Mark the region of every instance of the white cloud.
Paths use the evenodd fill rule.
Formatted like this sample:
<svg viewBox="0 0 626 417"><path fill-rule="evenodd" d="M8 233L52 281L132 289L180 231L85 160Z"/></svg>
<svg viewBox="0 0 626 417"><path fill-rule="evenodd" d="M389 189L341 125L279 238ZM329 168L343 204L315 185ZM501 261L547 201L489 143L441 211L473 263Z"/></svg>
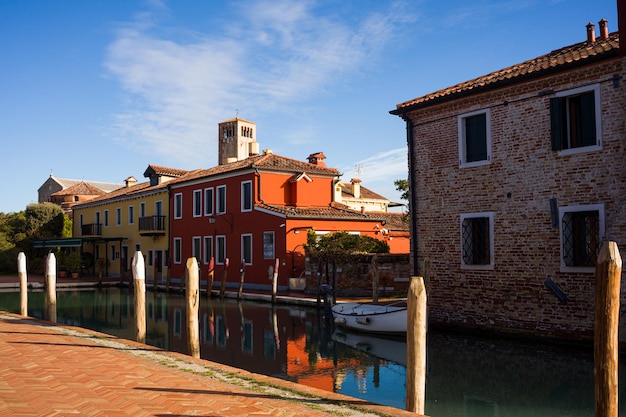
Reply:
<svg viewBox="0 0 626 417"><path fill-rule="evenodd" d="M314 2L285 0L278 1L260 0L243 4L238 19L211 33L189 35L184 28L158 28L157 17L147 12L139 14L137 20L118 28L107 52L105 68L121 84L127 100L122 111L116 117L116 138L129 146L161 155L166 155L176 163L186 162L186 167L213 165L216 161L214 147L218 122L231 115L244 103L249 113L289 111L290 106L332 91L372 61L383 46L391 40L394 19L405 19L405 15L377 13L362 17L360 21L350 24L336 17L317 15ZM173 39L155 33L173 33L185 39ZM163 12L164 6L159 2L158 12Z"/></svg>

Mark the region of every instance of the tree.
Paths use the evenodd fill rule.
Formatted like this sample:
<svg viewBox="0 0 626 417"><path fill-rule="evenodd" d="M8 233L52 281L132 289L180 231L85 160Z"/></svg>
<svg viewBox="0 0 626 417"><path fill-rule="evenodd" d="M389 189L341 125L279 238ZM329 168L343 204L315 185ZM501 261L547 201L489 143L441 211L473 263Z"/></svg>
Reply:
<svg viewBox="0 0 626 417"><path fill-rule="evenodd" d="M408 195L409 189L409 185L408 180L404 179L399 179L394 181L394 187L395 185L397 191L401 192L401 194L400 198L408 202L409 199Z"/></svg>
<svg viewBox="0 0 626 417"><path fill-rule="evenodd" d="M307 237L307 243L306 248L312 259L324 261L335 261L340 263L344 263L349 261L357 255L372 253L389 253L390 249L387 243L368 236L362 236L341 231L320 236L316 235L314 230L309 230Z"/></svg>

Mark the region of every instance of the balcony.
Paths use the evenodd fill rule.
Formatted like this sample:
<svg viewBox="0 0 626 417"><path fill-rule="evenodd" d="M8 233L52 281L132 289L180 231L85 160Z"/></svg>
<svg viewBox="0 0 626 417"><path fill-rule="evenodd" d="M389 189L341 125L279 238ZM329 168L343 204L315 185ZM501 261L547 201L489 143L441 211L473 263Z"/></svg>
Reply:
<svg viewBox="0 0 626 417"><path fill-rule="evenodd" d="M165 235L166 227L166 216L158 215L152 216L139 217L139 234L142 236L160 236Z"/></svg>
<svg viewBox="0 0 626 417"><path fill-rule="evenodd" d="M101 236L102 232L102 224L96 223L92 223L94 224L85 224L81 225L81 232L82 236Z"/></svg>

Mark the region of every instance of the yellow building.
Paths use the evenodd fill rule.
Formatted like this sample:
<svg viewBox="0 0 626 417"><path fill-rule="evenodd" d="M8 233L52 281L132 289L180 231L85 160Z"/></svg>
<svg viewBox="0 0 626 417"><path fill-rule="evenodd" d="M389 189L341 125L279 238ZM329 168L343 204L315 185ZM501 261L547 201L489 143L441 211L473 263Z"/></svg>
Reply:
<svg viewBox="0 0 626 417"><path fill-rule="evenodd" d="M92 253L94 261L93 272L97 274L101 269L104 276L127 278L131 276L131 262L135 252L141 251L144 256L147 280L151 281L156 277L159 282L164 281L168 274L169 244L169 194L167 181L186 175L188 171L153 165L149 165L143 175L150 180L141 184L133 177L126 178L124 187L73 207L73 237L81 239L83 254Z"/></svg>

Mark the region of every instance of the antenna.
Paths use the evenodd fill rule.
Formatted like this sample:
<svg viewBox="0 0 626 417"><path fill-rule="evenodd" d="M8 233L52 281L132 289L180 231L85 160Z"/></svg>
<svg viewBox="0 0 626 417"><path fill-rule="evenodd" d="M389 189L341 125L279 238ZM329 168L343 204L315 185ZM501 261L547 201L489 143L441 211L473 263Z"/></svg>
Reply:
<svg viewBox="0 0 626 417"><path fill-rule="evenodd" d="M355 167L355 176L360 179L363 172L363 165L361 164L356 164Z"/></svg>

